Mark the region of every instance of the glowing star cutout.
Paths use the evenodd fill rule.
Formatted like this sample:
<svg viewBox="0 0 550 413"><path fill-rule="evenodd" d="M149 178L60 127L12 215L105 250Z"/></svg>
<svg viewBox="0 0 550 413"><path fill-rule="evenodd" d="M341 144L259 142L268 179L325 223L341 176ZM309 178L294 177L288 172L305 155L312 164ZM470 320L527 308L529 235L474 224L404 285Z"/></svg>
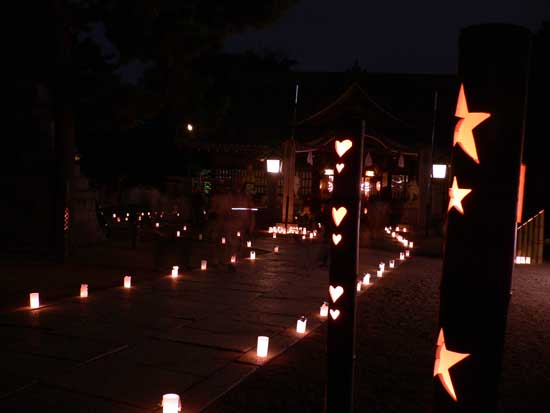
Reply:
<svg viewBox="0 0 550 413"><path fill-rule="evenodd" d="M338 245L342 238L342 235L340 234L334 234L333 233L332 238L334 245Z"/></svg>
<svg viewBox="0 0 550 413"><path fill-rule="evenodd" d="M335 303L342 295L344 292L344 291L343 287L339 286L336 287L336 288L331 285L329 287L329 293L333 302Z"/></svg>
<svg viewBox="0 0 550 413"><path fill-rule="evenodd" d="M343 141L340 141L336 140L335 143L335 147L337 154L341 157L351 148L353 144L351 140L347 139Z"/></svg>
<svg viewBox="0 0 550 413"><path fill-rule="evenodd" d="M470 355L470 354L454 352L446 349L443 330L441 328L437 342L436 357L434 367L434 377L439 376L440 381L447 392L453 399L455 401L457 401L457 397L453 386L449 371L450 368Z"/></svg>
<svg viewBox="0 0 550 413"><path fill-rule="evenodd" d="M344 168L345 165L342 163L338 163L337 165L336 163L336 168L338 172L338 173L342 173L341 172Z"/></svg>
<svg viewBox="0 0 550 413"><path fill-rule="evenodd" d="M458 144L466 154L472 158L476 163L480 163L478 156L473 133L473 129L491 116L491 114L482 112L469 112L463 85L461 84L460 90L455 113L455 116L461 118L457 123L454 131L453 146Z"/></svg>
<svg viewBox="0 0 550 413"><path fill-rule="evenodd" d="M347 209L344 207L340 207L337 209L333 207L332 210L332 217L335 224L338 227L343 219L347 213Z"/></svg>
<svg viewBox="0 0 550 413"><path fill-rule="evenodd" d="M471 189L459 188L458 185L456 175L453 180L453 184L451 188L449 188L449 200L448 210L449 212L453 207L464 216L464 212L463 208L462 203L463 198L467 196L472 190Z"/></svg>
<svg viewBox="0 0 550 413"><path fill-rule="evenodd" d="M339 310L335 310L331 309L330 312L331 318L332 316L333 320L335 320L339 317L340 313L340 311Z"/></svg>

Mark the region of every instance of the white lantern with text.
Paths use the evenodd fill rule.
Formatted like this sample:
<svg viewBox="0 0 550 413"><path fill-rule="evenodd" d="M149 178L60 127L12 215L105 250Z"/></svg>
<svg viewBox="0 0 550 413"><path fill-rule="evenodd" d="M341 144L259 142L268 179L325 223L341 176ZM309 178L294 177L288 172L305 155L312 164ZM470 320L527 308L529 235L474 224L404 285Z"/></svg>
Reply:
<svg viewBox="0 0 550 413"><path fill-rule="evenodd" d="M34 293L30 293L29 297L30 303L30 307L33 309L39 308L40 304L39 295L40 294L36 292Z"/></svg>
<svg viewBox="0 0 550 413"><path fill-rule="evenodd" d="M257 356L263 358L267 357L268 353L269 341L269 337L265 336L258 336L257 341Z"/></svg>

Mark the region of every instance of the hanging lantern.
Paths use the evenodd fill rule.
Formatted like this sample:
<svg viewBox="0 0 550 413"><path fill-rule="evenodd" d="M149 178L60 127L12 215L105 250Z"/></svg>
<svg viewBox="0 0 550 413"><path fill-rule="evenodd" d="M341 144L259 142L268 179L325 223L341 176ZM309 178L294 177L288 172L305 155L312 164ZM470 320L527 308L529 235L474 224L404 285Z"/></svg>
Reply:
<svg viewBox="0 0 550 413"><path fill-rule="evenodd" d="M398 159L398 167L400 168L404 168L405 164L404 162L404 158L403 154L400 154L399 158Z"/></svg>

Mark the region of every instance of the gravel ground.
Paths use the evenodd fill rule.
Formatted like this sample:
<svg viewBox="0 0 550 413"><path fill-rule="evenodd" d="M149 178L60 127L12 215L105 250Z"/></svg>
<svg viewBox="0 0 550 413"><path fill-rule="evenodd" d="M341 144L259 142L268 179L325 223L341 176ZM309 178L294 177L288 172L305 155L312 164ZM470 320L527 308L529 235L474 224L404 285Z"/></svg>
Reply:
<svg viewBox="0 0 550 413"><path fill-rule="evenodd" d="M441 260L417 257L387 276L360 296L358 303L358 314L355 412L387 412L428 413L432 411L432 376L438 312L438 292L441 270ZM509 313L501 390L500 413L544 411L534 406L550 406L550 264L518 267L514 273L513 292ZM205 410L205 413L280 412L295 413L322 412L325 380L325 330L324 325L262 368Z"/></svg>

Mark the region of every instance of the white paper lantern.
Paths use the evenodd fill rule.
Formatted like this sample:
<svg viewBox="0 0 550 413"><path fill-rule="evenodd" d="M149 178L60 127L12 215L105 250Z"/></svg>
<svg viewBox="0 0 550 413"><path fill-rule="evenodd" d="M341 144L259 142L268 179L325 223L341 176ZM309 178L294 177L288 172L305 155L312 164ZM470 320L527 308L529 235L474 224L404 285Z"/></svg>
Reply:
<svg viewBox="0 0 550 413"><path fill-rule="evenodd" d="M274 249L273 250L275 254L278 254L279 252L279 246L274 246Z"/></svg>
<svg viewBox="0 0 550 413"><path fill-rule="evenodd" d="M199 233L198 238L198 240L202 240L203 238L203 237L202 233Z"/></svg>
<svg viewBox="0 0 550 413"><path fill-rule="evenodd" d="M131 288L131 276L125 276L124 279L124 288Z"/></svg>
<svg viewBox="0 0 550 413"><path fill-rule="evenodd" d="M385 269L385 264L386 263L382 262L380 263L379 264L379 269L383 272Z"/></svg>
<svg viewBox="0 0 550 413"><path fill-rule="evenodd" d="M257 356L263 358L267 357L268 353L269 341L269 337L265 336L258 336L257 343Z"/></svg>
<svg viewBox="0 0 550 413"><path fill-rule="evenodd" d="M179 275L179 266L173 266L172 270L171 275L173 278L177 278Z"/></svg>
<svg viewBox="0 0 550 413"><path fill-rule="evenodd" d="M223 237L221 239L221 244L224 245L226 244L226 239L227 238Z"/></svg>
<svg viewBox="0 0 550 413"><path fill-rule="evenodd" d="M162 401L163 413L177 413L182 410L181 409L181 405L180 396L177 394L164 394L163 397Z"/></svg>
<svg viewBox="0 0 550 413"><path fill-rule="evenodd" d="M236 237L240 237L241 235L240 231L238 231L236 235L238 236Z"/></svg>
<svg viewBox="0 0 550 413"><path fill-rule="evenodd" d="M179 230L176 232L176 236L179 237L180 237L181 234Z"/></svg>
<svg viewBox="0 0 550 413"><path fill-rule="evenodd" d="M357 292L360 292L361 291L362 283L361 281L358 281L356 285Z"/></svg>
<svg viewBox="0 0 550 413"><path fill-rule="evenodd" d="M235 264L237 260L237 259L236 255L232 255L230 260L231 264Z"/></svg>
<svg viewBox="0 0 550 413"><path fill-rule="evenodd" d="M409 245L408 246L409 248L413 248L414 247L414 243L411 241L409 241Z"/></svg>
<svg viewBox="0 0 550 413"><path fill-rule="evenodd" d="M39 308L40 304L39 295L40 294L36 292L34 293L30 293L29 297L30 299L30 307L33 309Z"/></svg>
<svg viewBox="0 0 550 413"><path fill-rule="evenodd" d="M201 270L206 270L207 268L207 260L201 260Z"/></svg>
<svg viewBox="0 0 550 413"><path fill-rule="evenodd" d="M379 269L378 271L377 269L377 277L380 278L383 276L383 271Z"/></svg>
<svg viewBox="0 0 550 413"><path fill-rule="evenodd" d="M80 297L85 298L89 297L88 296L88 284L81 284L80 291Z"/></svg>
<svg viewBox="0 0 550 413"><path fill-rule="evenodd" d="M327 317L328 315L329 306L327 302L324 302L321 307L320 310L320 316L323 317Z"/></svg>
<svg viewBox="0 0 550 413"><path fill-rule="evenodd" d="M246 246L248 247L246 248L251 248L252 243L250 242L252 241L247 241Z"/></svg>
<svg viewBox="0 0 550 413"><path fill-rule="evenodd" d="M300 334L304 334L306 331L307 320L304 315L301 318L297 320L296 332Z"/></svg>
<svg viewBox="0 0 550 413"><path fill-rule="evenodd" d="M400 252L400 260L405 260L405 254L404 252Z"/></svg>
<svg viewBox="0 0 550 413"><path fill-rule="evenodd" d="M251 260L255 260L256 256L256 255L255 251L250 251L250 258Z"/></svg>
<svg viewBox="0 0 550 413"><path fill-rule="evenodd" d="M395 262L394 260L390 260L389 263L389 268L394 268L395 266Z"/></svg>
<svg viewBox="0 0 550 413"><path fill-rule="evenodd" d="M408 250L405 251L405 256L408 257L410 257L410 251Z"/></svg>
<svg viewBox="0 0 550 413"><path fill-rule="evenodd" d="M370 283L370 273L366 273L363 278L363 284L365 285L369 285Z"/></svg>

